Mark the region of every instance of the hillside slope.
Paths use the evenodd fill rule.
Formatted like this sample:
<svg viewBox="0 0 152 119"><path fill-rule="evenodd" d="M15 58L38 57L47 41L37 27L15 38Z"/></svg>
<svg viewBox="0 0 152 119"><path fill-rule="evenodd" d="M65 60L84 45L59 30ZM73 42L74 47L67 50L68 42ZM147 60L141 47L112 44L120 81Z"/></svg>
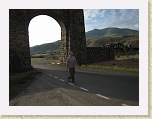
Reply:
<svg viewBox="0 0 152 119"><path fill-rule="evenodd" d="M52 43L48 43L40 45L37 45L33 47L30 47L30 50L31 54L44 53L50 52L55 50L59 50L60 46L60 40L57 41Z"/></svg>
<svg viewBox="0 0 152 119"><path fill-rule="evenodd" d="M101 45L109 43L116 43L118 42L126 45L132 43L137 42L135 43L139 43L139 31L128 29L112 28L108 28L104 29L96 29L86 32L86 46L89 47L101 47ZM30 50L31 54L44 53L50 52L48 53L55 51L55 52L59 52L60 46L60 40L57 41L52 43L48 43L40 45L35 46L30 48Z"/></svg>
<svg viewBox="0 0 152 119"><path fill-rule="evenodd" d="M96 29L86 32L86 36L95 36L110 37L120 36L133 35L139 35L139 31L130 29L126 29L114 28L106 28L104 29Z"/></svg>

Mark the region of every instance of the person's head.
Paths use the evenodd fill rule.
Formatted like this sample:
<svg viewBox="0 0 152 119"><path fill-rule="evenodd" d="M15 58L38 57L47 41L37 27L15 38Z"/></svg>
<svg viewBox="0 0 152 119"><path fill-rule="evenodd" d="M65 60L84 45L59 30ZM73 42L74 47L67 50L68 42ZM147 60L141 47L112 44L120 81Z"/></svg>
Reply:
<svg viewBox="0 0 152 119"><path fill-rule="evenodd" d="M72 56L73 56L73 51L70 51L69 55Z"/></svg>

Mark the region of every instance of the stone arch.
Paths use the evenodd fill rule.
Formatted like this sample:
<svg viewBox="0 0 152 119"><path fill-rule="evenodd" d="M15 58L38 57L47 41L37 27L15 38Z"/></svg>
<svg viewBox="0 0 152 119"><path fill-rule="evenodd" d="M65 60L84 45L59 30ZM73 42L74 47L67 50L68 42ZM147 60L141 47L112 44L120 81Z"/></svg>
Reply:
<svg viewBox="0 0 152 119"><path fill-rule="evenodd" d="M110 48L105 49L100 47L98 48L92 48L86 47L86 40L84 22L84 17L83 10L81 9L9 9L9 67L10 73L13 72L21 72L31 70L31 63L30 52L29 43L28 30L28 26L30 22L30 20L36 16L41 15L47 15L52 17L58 22L61 27L61 43L60 50L61 48L60 58L60 62L62 63L66 63L66 60L68 56L69 51L72 50L74 53L78 62L78 64L85 64L90 62L110 60L114 58L114 54ZM18 63L17 69L16 67L15 69L15 64L17 64Z"/></svg>
<svg viewBox="0 0 152 119"><path fill-rule="evenodd" d="M60 50L61 48L60 59L61 63L65 63L68 56L69 51L72 50L74 51L75 55L79 52L83 55L82 59L84 63L86 59L86 43L85 34L84 21L83 10L75 9L77 10L71 9L73 10L67 9L18 9L10 9L9 12L9 47L10 53L9 55L10 59L9 64L10 68L10 72L14 72L13 57L16 52L19 60L20 67L18 71L15 72L20 72L30 70L31 68L30 50L29 47L28 27L29 24L32 18L39 15L47 15L55 19L59 24L61 28L61 43Z"/></svg>
<svg viewBox="0 0 152 119"><path fill-rule="evenodd" d="M67 46L65 45L68 41L67 42L66 29L65 23L64 25L62 18L63 19L62 17L58 16L58 14L54 15L55 14L54 11L52 15L52 13L48 14L47 12L45 13L41 13L40 15L40 12L37 12L37 13L30 15L28 22L30 23L30 22L33 18L38 16L41 15L46 15L53 18L53 19L57 21L57 22L61 28L61 35L60 33L61 37L61 40L60 38L61 42L60 49L62 49L60 55L61 53L60 60L60 61L64 61L65 57L66 58L68 50L67 52L67 49L69 48L64 48Z"/></svg>
<svg viewBox="0 0 152 119"><path fill-rule="evenodd" d="M68 30L66 22L65 22L63 17L59 12L58 14L58 10L29 10L26 12L30 13L28 19L28 24L29 24L31 20L35 17L39 15L45 15L49 16L53 18L57 21L61 28L61 42L60 49L62 49L61 52L60 61L65 61L66 57L67 57L68 49L68 45L66 47L66 44L68 44L67 36L67 30Z"/></svg>

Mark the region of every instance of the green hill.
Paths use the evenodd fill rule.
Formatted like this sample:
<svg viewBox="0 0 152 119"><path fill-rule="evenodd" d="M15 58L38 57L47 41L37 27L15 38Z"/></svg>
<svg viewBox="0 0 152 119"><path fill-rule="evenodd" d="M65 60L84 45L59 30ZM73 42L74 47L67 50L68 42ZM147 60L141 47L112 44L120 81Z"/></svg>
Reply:
<svg viewBox="0 0 152 119"><path fill-rule="evenodd" d="M86 43L87 47L100 47L105 44L112 43L118 43L118 42L126 45L134 43L139 43L139 31L130 29L127 29L123 28L125 29L115 28L106 28L104 29L96 29L86 32Z"/></svg>
<svg viewBox="0 0 152 119"><path fill-rule="evenodd" d="M86 32L86 36L95 36L110 37L114 37L118 36L121 37L119 36L133 35L139 35L139 31L135 30L127 29L113 28L107 28L103 29L96 29Z"/></svg>
<svg viewBox="0 0 152 119"><path fill-rule="evenodd" d="M48 43L40 45L37 45L33 47L30 47L30 50L31 54L38 54L50 52L54 51L58 51L60 47L60 40L57 41L52 43Z"/></svg>
<svg viewBox="0 0 152 119"><path fill-rule="evenodd" d="M118 42L126 45L129 44L134 43L138 43L139 45L139 31L128 29L112 28L108 28L104 29L100 29L102 30L96 29L86 32L86 46L89 47L100 47L104 44L113 43L118 43ZM60 46L60 40L57 41L52 43L48 43L40 45L35 46L30 48L30 50L31 54L35 54L40 53L38 54L44 53L48 53L57 52L55 53L59 52Z"/></svg>
<svg viewBox="0 0 152 119"><path fill-rule="evenodd" d="M117 43L115 44L120 43L121 43L125 45L129 45L133 43L139 43L139 36L137 35L132 35L128 36L116 37L108 37L94 36L86 36L86 43L87 47L100 47L105 44L112 44L113 42L113 44Z"/></svg>

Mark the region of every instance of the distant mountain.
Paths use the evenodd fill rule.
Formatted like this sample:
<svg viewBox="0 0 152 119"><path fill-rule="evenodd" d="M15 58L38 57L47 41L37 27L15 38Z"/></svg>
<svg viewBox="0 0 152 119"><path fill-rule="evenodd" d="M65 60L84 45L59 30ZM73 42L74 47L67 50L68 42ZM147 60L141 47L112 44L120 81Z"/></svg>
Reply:
<svg viewBox="0 0 152 119"><path fill-rule="evenodd" d="M106 28L104 29L96 29L86 32L86 36L99 36L108 37L119 36L134 35L139 35L139 31L130 29L126 29L114 28Z"/></svg>
<svg viewBox="0 0 152 119"><path fill-rule="evenodd" d="M135 43L133 42L139 43L139 31L128 29L112 28L106 28L104 29L96 29L86 32L86 46L89 47L101 47L101 45L109 43L115 43L113 42L118 43L116 42L122 43L126 45L126 44ZM40 45L35 46L30 48L30 50L31 54L44 53L49 53L55 51L55 52L59 52L60 46L60 40L57 41L52 43L48 43Z"/></svg>
<svg viewBox="0 0 152 119"><path fill-rule="evenodd" d="M40 45L37 45L33 47L30 47L30 50L31 54L44 53L50 52L55 50L59 50L60 46L60 40L57 41L52 43L48 43Z"/></svg>

